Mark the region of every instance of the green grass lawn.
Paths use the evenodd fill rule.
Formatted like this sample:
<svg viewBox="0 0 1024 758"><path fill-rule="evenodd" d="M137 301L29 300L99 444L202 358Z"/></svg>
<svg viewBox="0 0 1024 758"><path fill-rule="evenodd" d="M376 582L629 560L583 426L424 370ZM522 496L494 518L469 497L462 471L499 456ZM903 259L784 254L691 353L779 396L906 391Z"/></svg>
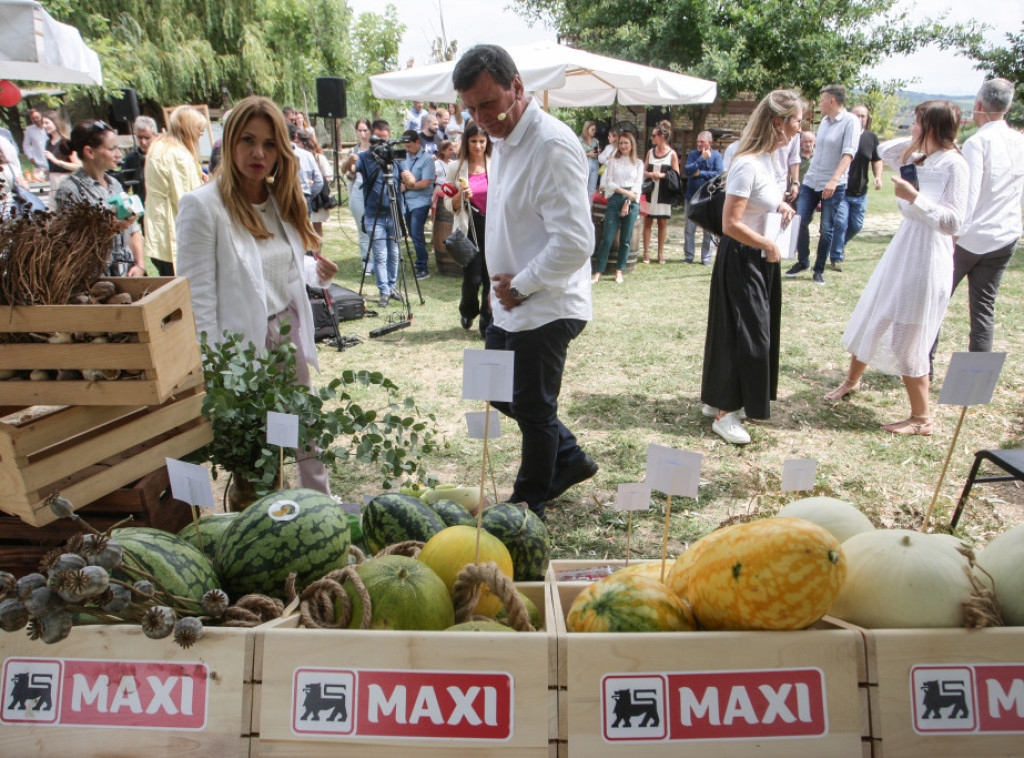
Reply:
<svg viewBox="0 0 1024 758"><path fill-rule="evenodd" d="M931 438L892 436L878 426L908 416L908 404L900 379L868 370L861 394L835 405L821 397L842 380L849 357L839 340L855 304L899 221L888 177L881 192L871 191L865 231L849 245L843 273L826 272L827 287L815 287L808 276L784 281L780 391L770 421L749 424L753 442L744 448L728 445L710 431L710 422L701 416L699 392L711 268L682 264L682 216L677 212L669 231L668 265L639 266L620 286L607 277L595 288L594 319L569 349L559 414L602 468L596 477L550 504L548 519L556 556L622 557L626 541L626 516L609 508L618 484L643 478L647 446L654 442L704 454L699 498L675 498L670 523L670 553L731 517L770 513L799 495L780 492L783 462L793 457L818 460L816 493L851 500L880 525L918 526L932 497L960 415L960 408L933 406L936 430ZM463 414L481 405L461 400L462 350L483 347L476 330L462 330L457 310L460 280L434 274L420 285L426 304L415 301L413 325L386 338L368 339L369 331L381 325L382 317L341 324L342 334L360 337L364 342L343 352L321 346L320 359L325 378L345 368L381 370L436 417L447 446L426 462L443 483L480 483L482 443L467 438ZM993 403L968 410L938 501L938 521L947 520L978 449L1021 446L1024 436L1022 419L1024 263L1018 254L1004 278L998 306L995 349L1009 353ZM1024 517L1024 492L1012 485L982 485L960 527L969 540L983 540ZM340 264L338 283L358 291L360 278L355 229L344 207L326 227L325 252ZM967 285L955 294L943 329L932 397L934 403L952 352L968 347ZM503 423L501 438L490 444L498 498L508 497L518 463L520 438L514 424ZM665 499L657 496L650 510L633 516L633 555L660 555ZM335 490L350 502L380 490L380 476L368 467L344 464L334 476ZM383 403L382 397L367 397L364 404ZM371 278L364 292L376 296Z"/></svg>

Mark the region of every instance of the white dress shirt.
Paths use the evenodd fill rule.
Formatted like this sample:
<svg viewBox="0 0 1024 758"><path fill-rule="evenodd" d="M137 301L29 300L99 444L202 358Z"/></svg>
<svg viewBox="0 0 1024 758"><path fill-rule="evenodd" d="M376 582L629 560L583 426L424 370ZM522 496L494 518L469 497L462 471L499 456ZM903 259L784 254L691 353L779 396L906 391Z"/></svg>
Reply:
<svg viewBox="0 0 1024 758"><path fill-rule="evenodd" d="M632 163L628 157L617 157L611 159L607 162L601 183L605 197L610 198L618 188L628 189L632 192L639 194L642 185L644 168L643 162L638 159Z"/></svg>
<svg viewBox="0 0 1024 758"><path fill-rule="evenodd" d="M590 215L590 202L587 190L587 162L579 139L568 126L543 111L532 96L521 118L507 138L493 140L486 223L486 261L490 274L513 274L512 286L530 298L509 311L491 294L494 324L507 331L517 332L534 329L558 319L592 319L590 258L594 245L594 229Z"/></svg>
<svg viewBox="0 0 1024 758"><path fill-rule="evenodd" d="M963 249L976 254L983 254L1004 248L1022 236L1022 221L1021 208L1024 201L1024 136L1009 127L1005 120L987 122L963 144L962 153L969 167L969 179L967 205L963 223L960 228L957 243Z"/></svg>
<svg viewBox="0 0 1024 758"><path fill-rule="evenodd" d="M48 136L45 131L41 127L31 124L25 129L22 147L25 154L33 163L38 168L45 170L48 168L48 163L45 153L47 149Z"/></svg>

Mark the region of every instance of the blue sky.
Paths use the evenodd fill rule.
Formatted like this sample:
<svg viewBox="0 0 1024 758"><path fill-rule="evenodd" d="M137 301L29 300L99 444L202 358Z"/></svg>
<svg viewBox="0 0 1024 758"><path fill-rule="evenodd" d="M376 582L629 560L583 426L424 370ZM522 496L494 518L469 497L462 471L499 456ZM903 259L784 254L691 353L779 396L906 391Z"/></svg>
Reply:
<svg viewBox="0 0 1024 758"><path fill-rule="evenodd" d="M541 25L530 26L519 16L506 8L506 0L387 0L396 7L407 26L400 52L402 65L412 57L421 65L429 60L430 40L441 34L441 8L448 39L458 40L460 51L482 42L509 45L541 40L555 40L555 34ZM889 60L873 74L886 78L920 78L907 89L936 94L973 95L981 82L981 72L974 70L972 61L935 49L927 49L919 53ZM899 7L909 8L913 17L935 16L948 9L950 21L965 21L974 17L980 7L984 9L984 21L993 27L986 36L994 44L1004 44L1006 31L1018 32L1024 17L1024 0L941 0L927 5L913 0L900 0ZM384 3L380 0L347 0L355 12L380 11Z"/></svg>

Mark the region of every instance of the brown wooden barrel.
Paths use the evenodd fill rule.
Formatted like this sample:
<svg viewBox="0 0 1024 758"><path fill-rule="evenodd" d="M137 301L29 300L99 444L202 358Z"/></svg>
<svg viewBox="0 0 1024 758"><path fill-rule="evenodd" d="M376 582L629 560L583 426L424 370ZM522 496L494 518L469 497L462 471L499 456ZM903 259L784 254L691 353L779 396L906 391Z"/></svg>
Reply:
<svg viewBox="0 0 1024 758"><path fill-rule="evenodd" d="M603 232L603 226L605 210L605 205L592 202L591 214L595 229L595 238L594 247L591 258L592 270L596 271L597 259L597 254ZM630 248L624 272L629 273L633 271L637 263L640 243L640 233L642 226L641 219L639 216L633 227L630 243ZM619 242L619 232L617 232L610 250L606 267L605 273L614 273L617 259Z"/></svg>
<svg viewBox="0 0 1024 758"><path fill-rule="evenodd" d="M447 253L444 246L444 240L453 231L453 213L444 208L443 204L439 202L435 212L435 216L432 229L432 237L437 273L443 276L462 277L464 269L454 261Z"/></svg>

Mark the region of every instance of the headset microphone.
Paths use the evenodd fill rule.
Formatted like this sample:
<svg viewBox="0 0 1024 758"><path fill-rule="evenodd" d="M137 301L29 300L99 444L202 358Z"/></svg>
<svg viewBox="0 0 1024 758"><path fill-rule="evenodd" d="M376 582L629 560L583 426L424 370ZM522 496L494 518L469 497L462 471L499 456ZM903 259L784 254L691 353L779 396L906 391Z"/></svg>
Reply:
<svg viewBox="0 0 1024 758"><path fill-rule="evenodd" d="M509 112L516 106L515 100L512 105L504 112L497 115L497 120L502 121L506 120Z"/></svg>

